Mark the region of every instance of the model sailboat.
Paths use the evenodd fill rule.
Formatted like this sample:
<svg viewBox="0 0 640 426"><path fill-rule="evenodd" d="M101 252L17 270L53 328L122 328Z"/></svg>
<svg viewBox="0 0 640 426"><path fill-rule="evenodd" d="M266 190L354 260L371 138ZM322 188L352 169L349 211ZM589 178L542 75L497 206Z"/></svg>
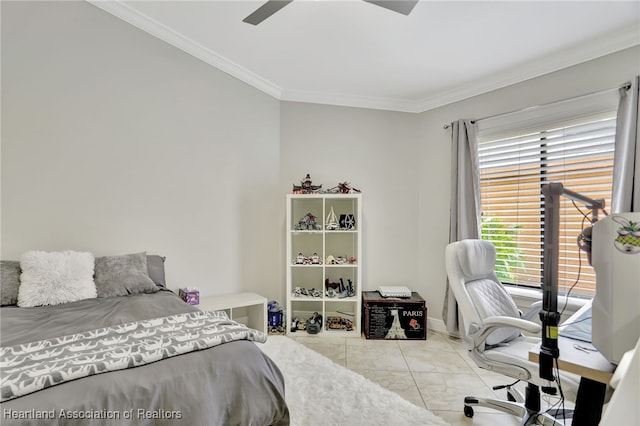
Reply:
<svg viewBox="0 0 640 426"><path fill-rule="evenodd" d="M325 228L328 230L334 230L338 229L339 225L337 217L333 209L333 207L331 207L325 223Z"/></svg>

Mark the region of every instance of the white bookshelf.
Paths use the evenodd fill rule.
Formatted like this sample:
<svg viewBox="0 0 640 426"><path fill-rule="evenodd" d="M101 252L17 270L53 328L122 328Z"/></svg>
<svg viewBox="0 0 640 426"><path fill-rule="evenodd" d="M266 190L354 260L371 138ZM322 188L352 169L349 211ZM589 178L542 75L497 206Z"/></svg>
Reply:
<svg viewBox="0 0 640 426"><path fill-rule="evenodd" d="M288 194L287 198L286 221L287 226L286 263L287 300L286 323L287 334L291 333L292 320L296 317L300 320L308 320L316 311L323 316L322 330L316 336L360 336L362 244L361 225L362 225L361 194ZM338 295L341 289L337 289L335 297L330 297L327 293L326 281L333 283L340 283L340 278L348 290L350 281L354 290L352 295L341 298ZM349 331L330 327L327 320L331 317L339 317L351 320L353 328ZM320 229L296 229L296 225L308 213L314 214ZM299 252L308 259L316 253L321 262L317 264L295 264ZM332 208L338 220L343 226L336 229L327 229L327 218ZM293 294L296 287L319 290L320 296ZM329 256L344 263L330 264L326 262ZM298 330L294 334L309 335L305 330Z"/></svg>

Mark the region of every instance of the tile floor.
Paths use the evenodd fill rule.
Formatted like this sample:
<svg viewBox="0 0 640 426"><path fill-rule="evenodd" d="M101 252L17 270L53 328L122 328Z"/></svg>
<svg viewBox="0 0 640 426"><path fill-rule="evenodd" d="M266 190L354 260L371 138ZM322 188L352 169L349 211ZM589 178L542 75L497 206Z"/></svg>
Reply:
<svg viewBox="0 0 640 426"><path fill-rule="evenodd" d="M463 413L463 400L465 396L477 396L506 398L505 390L493 391L492 386L509 383L510 378L478 368L468 356L460 340L429 330L426 341L385 341L360 338L317 337L300 334L289 334L289 336L307 347L364 376L419 406L423 406L453 425L493 426L498 425L519 425L515 417L480 407L474 408L475 414L473 418L467 418ZM526 384L521 384L521 392Z"/></svg>

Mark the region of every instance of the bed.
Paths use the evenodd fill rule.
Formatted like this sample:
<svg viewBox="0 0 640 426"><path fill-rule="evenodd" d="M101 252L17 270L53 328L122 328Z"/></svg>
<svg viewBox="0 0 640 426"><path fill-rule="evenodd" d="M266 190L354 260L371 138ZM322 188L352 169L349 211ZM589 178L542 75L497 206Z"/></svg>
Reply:
<svg viewBox="0 0 640 426"><path fill-rule="evenodd" d="M276 364L260 350L257 343L242 338L140 365L63 381L58 384L47 383L43 389L14 397L3 387L3 401L0 405L0 422L4 425L62 425L71 424L94 425L142 424L155 425L289 425L289 413L285 400L284 379ZM0 308L0 342L3 349L24 347L33 342L49 342L65 336L82 336L95 330L109 330L162 320L190 316L202 321L202 315L208 315L207 320L220 320L214 315L200 312L196 307L185 304L176 294L160 286L157 291L86 299L51 306L25 307L6 305ZM267 336L251 330L258 342ZM16 357L4 356L2 361L9 363Z"/></svg>

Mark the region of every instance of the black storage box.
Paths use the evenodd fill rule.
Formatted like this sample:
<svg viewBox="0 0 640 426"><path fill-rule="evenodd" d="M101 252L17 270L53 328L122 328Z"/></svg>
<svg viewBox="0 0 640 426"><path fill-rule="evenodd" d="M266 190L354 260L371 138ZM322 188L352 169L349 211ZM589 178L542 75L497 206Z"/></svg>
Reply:
<svg viewBox="0 0 640 426"><path fill-rule="evenodd" d="M403 339L426 340L427 312L424 299L418 293L412 292L411 298L400 298L382 297L378 291L363 291L362 296L362 330L367 339Z"/></svg>

